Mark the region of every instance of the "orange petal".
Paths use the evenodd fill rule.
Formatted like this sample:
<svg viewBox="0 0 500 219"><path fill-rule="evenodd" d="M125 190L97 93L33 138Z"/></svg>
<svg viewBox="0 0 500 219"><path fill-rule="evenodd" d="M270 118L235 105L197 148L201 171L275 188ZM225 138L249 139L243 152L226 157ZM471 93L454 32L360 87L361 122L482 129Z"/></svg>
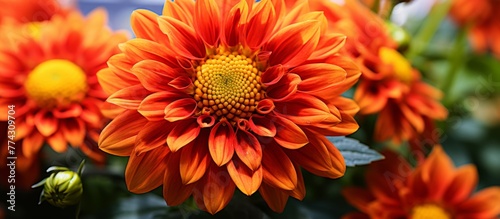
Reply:
<svg viewBox="0 0 500 219"><path fill-rule="evenodd" d="M266 137L273 137L275 136L277 131L276 127L272 121L268 118L256 115L252 115L254 116L250 117L249 122L248 124L251 131L258 135Z"/></svg>
<svg viewBox="0 0 500 219"><path fill-rule="evenodd" d="M134 148L134 152L139 154L153 150L161 146L166 146L165 142L169 133L172 129L172 124L167 121L163 120L164 121L153 121L155 122L150 121L145 124L144 125L138 132L134 142L135 146Z"/></svg>
<svg viewBox="0 0 500 219"><path fill-rule="evenodd" d="M263 151L262 163L263 169L263 173L264 181L268 184L272 185L278 188L285 190L293 190L297 185L297 175L294 166L289 158L283 151L280 147L274 144L268 144Z"/></svg>
<svg viewBox="0 0 500 219"><path fill-rule="evenodd" d="M108 102L103 102L99 107L101 112L104 117L110 118L114 118L120 114L126 111L126 109L120 107ZM83 117L86 118L88 117Z"/></svg>
<svg viewBox="0 0 500 219"><path fill-rule="evenodd" d="M180 174L182 181L182 183L186 185L196 182L203 177L209 165L211 160L206 145L207 139L206 132L205 135L200 137L193 142L187 145L180 151L181 155L180 160Z"/></svg>
<svg viewBox="0 0 500 219"><path fill-rule="evenodd" d="M128 190L134 193L145 193L150 191L160 186L163 182L163 178L165 174L167 167L167 162L165 162L166 156L171 152L165 148L157 148L157 149L145 152L139 152L135 150L131 153L126 169L125 174L125 179L127 186Z"/></svg>
<svg viewBox="0 0 500 219"><path fill-rule="evenodd" d="M162 15L172 17L185 23L189 25L189 26L193 26L193 17L192 13L194 10L195 2L193 1L166 1L163 8Z"/></svg>
<svg viewBox="0 0 500 219"><path fill-rule="evenodd" d="M175 56L170 49L171 48L157 42L139 38L135 38L119 45L120 50L124 53L129 60L134 60L133 64L143 60L155 60L160 62L164 62L166 64L170 66L177 66L170 63L178 64L176 62L172 62L172 59L175 60Z"/></svg>
<svg viewBox="0 0 500 219"><path fill-rule="evenodd" d="M281 64L286 67L293 67L298 65L307 60L317 46L319 40L321 23L315 19L293 24L285 27L276 33L263 48L264 51L273 51L269 59L269 63L271 66Z"/></svg>
<svg viewBox="0 0 500 219"><path fill-rule="evenodd" d="M129 156L134 146L135 141L139 131L143 128L147 121L144 117L135 111L126 111L119 115L110 122L102 131L99 137L99 148L105 152L108 153L119 156Z"/></svg>
<svg viewBox="0 0 500 219"><path fill-rule="evenodd" d="M346 40L347 37L345 35L336 33L329 33L331 34L322 35L319 40L318 45L314 51L311 55L309 59L315 60L319 60L324 59L328 57L330 57L337 53L344 47Z"/></svg>
<svg viewBox="0 0 500 219"><path fill-rule="evenodd" d="M241 33L245 46L247 46L251 49L256 49L262 46L271 36L272 32L275 27L278 20L279 19L271 0L263 0L258 3L255 6L251 11L249 15L248 20L245 24L243 28L244 33ZM274 50L269 50L263 49L270 52Z"/></svg>
<svg viewBox="0 0 500 219"><path fill-rule="evenodd" d="M286 69L281 65L276 65L266 69L266 71L262 73L261 79L261 83L266 86L270 86L275 84L279 82L283 76L287 73L287 69Z"/></svg>
<svg viewBox="0 0 500 219"><path fill-rule="evenodd" d="M58 153L65 153L68 147L68 143L61 132L56 132L51 136L47 138L47 142L52 149Z"/></svg>
<svg viewBox="0 0 500 219"><path fill-rule="evenodd" d="M120 57L124 57L124 54L119 54L110 58L108 62L110 67L109 68L101 69L97 74L97 76L99 83L103 89L107 94L111 94L116 92L126 87L132 86L133 85L138 84L138 82L136 78L134 78L136 76L131 77L132 79L128 80L125 80L117 76L117 74L113 71L119 71L111 69L114 68L111 63L113 59L119 59L114 57L121 55Z"/></svg>
<svg viewBox="0 0 500 219"><path fill-rule="evenodd" d="M84 140L86 133L86 129L84 122L79 119L68 119L61 123L61 131L63 134L65 139L73 146L78 146L82 144Z"/></svg>
<svg viewBox="0 0 500 219"><path fill-rule="evenodd" d="M295 3L294 6L295 7L289 8L289 9L286 15L283 20L282 24L281 24L283 28L283 26L287 26L294 23L298 23L296 22L299 21L299 17L309 12L310 12L309 2L307 1L293 1ZM286 1L289 3L292 2L290 1Z"/></svg>
<svg viewBox="0 0 500 219"><path fill-rule="evenodd" d="M22 147L22 153L25 157L30 158L34 156L39 152L43 145L45 139L42 135L35 131L26 136L23 140Z"/></svg>
<svg viewBox="0 0 500 219"><path fill-rule="evenodd" d="M284 209L286 205L289 195L284 191L278 188L276 188L272 186L265 183L262 183L260 189L259 187L259 192L270 208L274 211L279 213L283 212Z"/></svg>
<svg viewBox="0 0 500 219"><path fill-rule="evenodd" d="M16 124L16 135L15 140L17 141L23 139L29 135L33 131L34 125L32 124L28 124L27 122L27 118L23 116L24 117L17 117L16 120L17 120L15 126ZM32 133L37 133L38 132L34 132ZM7 109L7 107L4 108Z"/></svg>
<svg viewBox="0 0 500 219"><path fill-rule="evenodd" d="M158 19L159 26L163 33L167 34L171 43L176 46L176 52L183 57L196 60L204 58L206 53L205 47L203 42L196 33L194 29L187 24L174 18L166 16L160 16Z"/></svg>
<svg viewBox="0 0 500 219"><path fill-rule="evenodd" d="M150 121L160 121L165 119L165 109L168 105L170 103L176 100L188 97L188 95L179 92L171 91L161 91L163 92L158 92L151 94L144 98L144 99L140 104L137 110L140 114L147 118Z"/></svg>
<svg viewBox="0 0 500 219"><path fill-rule="evenodd" d="M59 118L66 118L79 117L82 113L82 108L80 104L73 104L66 108L57 108L52 110L54 117Z"/></svg>
<svg viewBox="0 0 500 219"><path fill-rule="evenodd" d="M148 39L157 42L168 42L167 36L159 30L157 19L158 15L148 10L140 9L136 9L138 10L133 11L131 15L131 21L130 23L133 31L136 37L141 38Z"/></svg>
<svg viewBox="0 0 500 219"><path fill-rule="evenodd" d="M236 139L232 126L229 122L225 121L220 121L213 127L210 133L209 138L208 144L210 153L212 158L217 165L221 166L227 163L233 156L235 146L234 146Z"/></svg>
<svg viewBox="0 0 500 219"><path fill-rule="evenodd" d="M157 77L163 78L163 82L169 82L173 79L180 76L188 76L188 72L182 71L185 69L174 59L169 59L168 62L163 62L155 60L144 60L140 61L133 66L134 74L140 74L146 77L151 77L146 74L153 74ZM152 89L159 89L156 87L161 87L164 85L154 85L152 86L148 86ZM159 83L157 82L151 81L152 84ZM169 57L172 58L174 57Z"/></svg>
<svg viewBox="0 0 500 219"><path fill-rule="evenodd" d="M497 204L500 203L500 186L495 186L493 187L489 187L482 190L478 192L473 196L469 199L458 205L456 209L458 209L457 215L458 215L460 219L473 218L497 218L500 213L500 205Z"/></svg>
<svg viewBox="0 0 500 219"><path fill-rule="evenodd" d="M267 114L271 113L274 109L275 108L274 103L271 99L266 99L259 101L258 105L257 103L256 111L261 114Z"/></svg>
<svg viewBox="0 0 500 219"><path fill-rule="evenodd" d="M208 46L212 47L216 46L219 39L221 28L221 20L219 11L219 7L216 1L212 0L199 0L195 2L194 21L194 27L202 39Z"/></svg>
<svg viewBox="0 0 500 219"><path fill-rule="evenodd" d="M174 206L182 204L193 192L194 187L195 189L195 184L191 184L183 185L179 170L180 157L180 153L171 153L166 157L167 166L165 172L163 183L163 196L169 206Z"/></svg>
<svg viewBox="0 0 500 219"><path fill-rule="evenodd" d="M304 181L301 169L300 168L298 165L294 164L297 175L297 185L294 190L289 191L289 195L299 200L303 200L306 194L305 184Z"/></svg>
<svg viewBox="0 0 500 219"><path fill-rule="evenodd" d="M195 100L191 98L186 98L182 99L176 100L168 104L164 111L165 116L164 118L168 121L173 122L185 119L189 117L194 113L197 108L197 104Z"/></svg>
<svg viewBox="0 0 500 219"><path fill-rule="evenodd" d="M347 74L344 69L332 64L324 63L313 63L297 66L289 71L299 75L301 80L297 88L301 91L310 92L321 95L322 92L323 94L330 89L337 89L335 85L345 80Z"/></svg>
<svg viewBox="0 0 500 219"><path fill-rule="evenodd" d="M261 146L258 140L254 135L247 131L243 130L238 130L236 133L236 138L235 151L237 155L246 166L251 170L255 171L261 166L262 152Z"/></svg>
<svg viewBox="0 0 500 219"><path fill-rule="evenodd" d="M180 76L175 78L168 83L168 85L174 88L179 91L181 91L188 94L194 94L194 85L191 78L187 76Z"/></svg>
<svg viewBox="0 0 500 219"><path fill-rule="evenodd" d="M178 69L176 70L166 65L161 64L157 61L151 60L143 60L134 65L132 69L133 72L137 77L143 86L148 90L152 92L158 92L173 89L167 85L172 79L180 74L176 72L183 72Z"/></svg>
<svg viewBox="0 0 500 219"><path fill-rule="evenodd" d="M293 161L298 163L302 167L308 171L316 175L324 177L328 177L333 178L331 173L333 168L333 164L331 159L329 155L329 152L325 144L328 140L322 136L318 138L320 139L314 138L311 139L310 143L303 147L295 150L288 150L287 153L292 159Z"/></svg>
<svg viewBox="0 0 500 219"><path fill-rule="evenodd" d="M114 104L123 108L128 109L136 110L139 106L142 101L146 96L150 94L150 92L146 90L143 86L139 84L140 85L136 85L129 87L124 88L114 93L108 97L107 102Z"/></svg>
<svg viewBox="0 0 500 219"><path fill-rule="evenodd" d="M284 75L277 83L268 87L266 91L267 95L274 101L278 101L287 100L287 98L296 93L298 85L301 81L300 77L296 74L289 73L289 74Z"/></svg>
<svg viewBox="0 0 500 219"><path fill-rule="evenodd" d="M34 123L37 128L37 129L43 136L47 137L51 135L57 131L58 127L58 119L54 117L54 115L49 111L42 110L42 111L37 112L34 118Z"/></svg>
<svg viewBox="0 0 500 219"><path fill-rule="evenodd" d="M342 118L341 122L338 123L333 126L324 126L319 128L317 127L309 126L308 129L313 130L324 135L340 136L344 136L349 135L355 132L359 127L359 126L353 116L352 116L341 111L340 114L340 118ZM380 121L380 118L377 120Z"/></svg>
<svg viewBox="0 0 500 219"><path fill-rule="evenodd" d="M342 83L336 84L337 89L332 91L329 95L330 96L340 96L346 91L352 88L354 84L356 84L361 74L361 72L358 67L358 65L354 63L354 61L350 58L346 56L342 56L334 55L336 56L331 56L325 60L324 61L324 62L336 65L340 67L345 70L346 74L347 72L346 78Z"/></svg>
<svg viewBox="0 0 500 219"><path fill-rule="evenodd" d="M245 194L249 196L256 192L260 186L262 181L262 166L253 171L246 166L240 161L238 159L234 159L229 161L227 165L227 170L233 181L239 189L241 191Z"/></svg>
<svg viewBox="0 0 500 219"><path fill-rule="evenodd" d="M275 116L271 118L274 122L277 130L274 140L283 147L290 149L297 149L302 147L308 143L308 139L306 135L300 127L293 122L287 119L280 116Z"/></svg>
<svg viewBox="0 0 500 219"><path fill-rule="evenodd" d="M401 137L398 133L398 131L403 131L403 129L399 127L395 126L397 125L401 126L403 122L402 121L398 121L398 123L394 123L396 119L397 120L401 120L396 111L389 106L390 107L386 107L380 111L375 125L375 140L380 142L381 141L392 139L394 140Z"/></svg>
<svg viewBox="0 0 500 219"><path fill-rule="evenodd" d="M337 97L330 102L329 101L328 105L331 109L332 106L330 105L333 105L337 108L344 113L349 115L351 116L355 116L359 110L360 108L354 100L340 96L338 97Z"/></svg>
<svg viewBox="0 0 500 219"><path fill-rule="evenodd" d="M342 119L330 112L330 108L321 100L313 96L306 94L298 93L293 95L285 101L275 103L276 108L275 109L276 113L298 125L309 125L326 124L332 126L340 122Z"/></svg>
<svg viewBox="0 0 500 219"><path fill-rule="evenodd" d="M225 3L225 2L221 3L222 8L220 14L227 17L223 21L223 26L221 38L222 44L223 44L229 47L237 46L240 42L240 29L241 23L245 22L247 19L249 11L249 3L245 0L232 0L240 3L236 4ZM233 8L227 8L231 6Z"/></svg>
<svg viewBox="0 0 500 219"><path fill-rule="evenodd" d="M362 114L372 114L382 110L387 102L387 96L379 89L373 84L365 81L361 81L356 89L356 91L354 94L354 98L359 105Z"/></svg>
<svg viewBox="0 0 500 219"><path fill-rule="evenodd" d="M199 183L197 189L194 194L195 201L199 202L200 200L196 200L202 197L202 201L206 209L209 213L214 214L218 212L224 208L228 204L232 198L235 189L235 185L231 179L225 168L216 166L212 164L209 168L203 182Z"/></svg>
<svg viewBox="0 0 500 219"><path fill-rule="evenodd" d="M182 121L176 122L175 127L170 132L166 138L166 142L169 148L174 152L178 151L178 150L191 142L198 137L201 129L195 118Z"/></svg>
<svg viewBox="0 0 500 219"><path fill-rule="evenodd" d="M414 111L414 110L409 108L408 106L404 104L400 104L400 109L401 111L408 121L415 129L418 133L422 133L423 132L425 127L423 118L422 117L419 113Z"/></svg>
<svg viewBox="0 0 500 219"><path fill-rule="evenodd" d="M453 164L451 160L440 146L434 146L433 150L427 159L421 167L422 169L422 178L424 182L426 182L429 192L429 198L434 199L438 199L442 197L446 191L453 179L454 172L454 168Z"/></svg>
<svg viewBox="0 0 500 219"><path fill-rule="evenodd" d="M337 178L341 177L345 174L346 170L346 166L343 155L340 152L329 140L327 140L323 143L325 143L326 147L328 150L330 158L331 159L333 168L328 172L330 173L329 177L333 178Z"/></svg>
<svg viewBox="0 0 500 219"><path fill-rule="evenodd" d="M478 174L475 166L471 164L460 167L455 173L455 177L448 187L444 195L443 199L448 203L455 205L467 199L474 190L477 184L478 180Z"/></svg>

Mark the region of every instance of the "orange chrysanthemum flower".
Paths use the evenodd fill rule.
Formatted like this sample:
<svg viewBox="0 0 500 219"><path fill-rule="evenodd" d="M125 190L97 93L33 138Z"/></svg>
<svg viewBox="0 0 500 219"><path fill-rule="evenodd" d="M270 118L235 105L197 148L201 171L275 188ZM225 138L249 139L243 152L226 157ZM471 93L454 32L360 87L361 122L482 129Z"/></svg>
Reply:
<svg viewBox="0 0 500 219"><path fill-rule="evenodd" d="M500 59L500 16L497 15L500 13L500 3L496 0L480 0L476 1L458 0L454 0L450 13L452 18L456 21L458 25L463 26L471 25L469 35L472 45L477 52L485 52L489 49Z"/></svg>
<svg viewBox="0 0 500 219"><path fill-rule="evenodd" d="M31 22L37 22L42 21L49 20L53 15L61 13L65 13L66 9L62 8L57 0L25 0L21 1L13 0L0 0L0 5L3 5L0 8L0 24L4 22L20 22L24 23Z"/></svg>
<svg viewBox="0 0 500 219"><path fill-rule="evenodd" d="M99 144L102 150L115 155L130 156L125 175L128 190L137 193L147 192L163 184L163 195L168 205L178 205L192 195L199 207L213 214L224 208L231 199L236 187L249 196L258 191L274 211L282 211L289 196L302 199L306 193L300 167L320 176L338 178L344 174L345 164L339 151L326 139L325 135L345 135L353 133L358 127L352 116L358 111L355 101L339 96L356 82L360 74L353 62L337 53L344 43L345 36L327 32L325 18L321 12L310 12L303 7L296 7L287 12L282 1L263 0L257 3L245 0L217 2L213 0L181 1L166 1L162 17L145 10L137 10L132 15L132 27L137 37L120 46L122 53L111 57L108 68L98 73L99 80L105 90L111 95L107 101L120 107L115 112L121 112L102 132Z"/></svg>
<svg viewBox="0 0 500 219"><path fill-rule="evenodd" d="M18 28L20 32L3 34L1 36L16 35L18 38L0 46L0 111L2 115L0 121L7 121L7 107L13 105L15 110L15 139L17 152L28 158L34 158L45 142L57 152L64 152L69 145L80 149L93 160L102 162L105 154L100 151L97 146L98 133L105 123L99 107L107 97L97 81L96 72L107 66L106 62L110 56L118 52L117 44L126 40L125 34L113 34L105 25L106 13L102 10L95 10L86 19L77 11L73 11L66 15L54 15L51 20L38 23L32 31L25 31L23 27ZM24 25L33 25L29 23Z"/></svg>
<svg viewBox="0 0 500 219"><path fill-rule="evenodd" d="M500 214L500 187L489 187L472 195L478 180L477 172L473 164L469 164L456 169L450 159L440 146L435 146L427 159L414 169L401 157L394 153L385 153L386 159L369 165L366 175L367 188L351 187L346 188L341 192L349 202L363 213L352 213L345 215L344 219L364 218L381 219L405 218L412 219L492 219L497 218Z"/></svg>
<svg viewBox="0 0 500 219"><path fill-rule="evenodd" d="M310 7L314 10L325 10L331 29L337 29L348 35L345 49L342 53L350 55L355 59L363 74L353 97L360 105L360 114L365 115L378 113L378 118L375 127L374 137L376 141L394 140L397 144L404 140L423 139L424 142L436 142L436 134L434 130L434 120L444 120L447 116L447 110L438 101L442 96L441 92L422 81L420 74L397 50L397 44L390 38L388 28L382 20L365 6L356 1L346 1L343 6L327 0L310 0Z"/></svg>

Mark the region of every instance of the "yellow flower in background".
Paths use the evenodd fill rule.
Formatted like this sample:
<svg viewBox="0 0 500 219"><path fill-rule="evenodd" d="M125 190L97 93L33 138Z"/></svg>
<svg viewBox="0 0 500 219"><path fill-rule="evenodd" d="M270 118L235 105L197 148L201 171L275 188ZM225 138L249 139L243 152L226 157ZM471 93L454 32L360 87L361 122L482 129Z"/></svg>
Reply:
<svg viewBox="0 0 500 219"><path fill-rule="evenodd" d="M110 96L107 101L116 105L118 115L102 132L99 145L102 150L114 155L130 156L125 174L128 189L135 193L146 193L163 184L163 195L168 205L179 205L192 195L199 207L213 214L223 209L232 198L236 187L247 196L258 191L273 211L283 211L289 195L301 200L306 195L301 168L323 177L338 178L344 174L345 164L341 153L324 135L349 135L359 128L352 116L359 110L353 101L340 96L356 82L360 73L352 61L338 53L345 40L345 36L327 31L324 15L320 12L306 10L302 4L287 11L282 1L263 0L257 3L250 1L227 1L224 5L213 0L185 1L166 1L162 17L145 10L137 10L132 15L132 27L137 38L120 45L122 52L109 60L109 68L99 72L99 81Z"/></svg>

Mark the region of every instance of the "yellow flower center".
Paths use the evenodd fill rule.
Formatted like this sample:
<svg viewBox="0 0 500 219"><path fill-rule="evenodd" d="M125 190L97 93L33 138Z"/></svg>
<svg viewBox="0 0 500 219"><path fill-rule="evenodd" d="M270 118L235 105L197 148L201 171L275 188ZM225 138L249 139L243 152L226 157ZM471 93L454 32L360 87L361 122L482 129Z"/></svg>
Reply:
<svg viewBox="0 0 500 219"><path fill-rule="evenodd" d="M210 56L196 67L196 79L193 84L196 86L194 98L198 103L198 107L201 113L215 115L220 119L225 118L233 124L240 118L249 118L255 110L259 100L263 98L265 94L260 81L261 72L257 69L255 61L237 52L229 53L231 52L220 51L219 53Z"/></svg>
<svg viewBox="0 0 500 219"><path fill-rule="evenodd" d="M41 108L53 108L59 106L63 107L76 102L80 102L85 97L88 87L84 71L78 66L70 61L59 59L52 59L44 62L35 67L28 76L24 85L27 93L28 97L35 101Z"/></svg>
<svg viewBox="0 0 500 219"><path fill-rule="evenodd" d="M400 80L407 83L411 81L413 79L412 76L412 67L408 60L402 55L397 51L393 49L385 47L381 47L379 51L379 56L383 63L392 65L395 76Z"/></svg>
<svg viewBox="0 0 500 219"><path fill-rule="evenodd" d="M446 210L439 206L434 204L422 204L424 205L419 205L413 208L411 212L411 219L450 219L452 218L448 212Z"/></svg>

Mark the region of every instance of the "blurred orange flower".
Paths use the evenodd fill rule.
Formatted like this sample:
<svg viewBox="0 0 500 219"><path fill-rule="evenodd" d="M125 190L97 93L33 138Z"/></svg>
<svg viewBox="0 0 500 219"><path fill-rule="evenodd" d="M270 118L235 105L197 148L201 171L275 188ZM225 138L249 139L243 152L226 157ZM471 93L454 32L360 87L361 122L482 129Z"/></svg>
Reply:
<svg viewBox="0 0 500 219"><path fill-rule="evenodd" d="M104 154L97 147L98 134L105 122L98 107L107 97L98 83L96 75L97 71L105 67L110 56L118 52L117 44L126 40L126 34L114 34L105 25L106 13L102 10L95 10L86 19L77 11L70 12L66 15L55 15L48 21L40 22L35 25L27 23L18 27L19 32L13 33L14 28L3 30L2 38L12 33L18 38L0 46L0 111L2 115L0 121L7 121L7 114L8 106L15 105L16 145L17 152L30 159L35 159L44 142L57 152L65 152L69 144L81 150L92 159L98 162L104 162ZM24 31L26 26L30 26L29 31Z"/></svg>
<svg viewBox="0 0 500 219"><path fill-rule="evenodd" d="M496 219L500 214L500 187L489 187L473 194L478 180L477 171L472 163L456 169L450 159L445 153L441 146L435 146L429 156L419 165L414 170L404 159L393 152L385 153L386 159L369 165L366 175L367 188L347 187L342 192L347 201L363 213L352 213L345 215L343 219L355 218L390 219L395 218L424 219L428 218L437 219Z"/></svg>
<svg viewBox="0 0 500 219"><path fill-rule="evenodd" d="M325 16L319 12L311 12L303 7L292 7L288 12L282 1L263 0L257 3L253 1L228 1L224 4L211 0L165 2L163 17L146 10L137 10L132 15L132 27L137 37L120 46L122 53L111 57L108 68L98 72L99 80L105 90L111 95L107 101L120 107L113 113L120 113L102 132L99 145L102 150L115 155L130 156L125 175L128 189L136 193L145 193L163 184L163 195L168 205L178 205L192 195L199 207L213 214L223 209L231 200L236 187L246 195L251 195L258 190L273 211L282 211L289 196L302 199L306 193L300 167L320 176L338 178L344 174L345 164L341 153L326 139L325 135L349 135L359 128L352 116L359 110L353 100L339 96L356 82L360 74L353 62L337 53L344 43L345 35L327 32Z"/></svg>
<svg viewBox="0 0 500 219"><path fill-rule="evenodd" d="M7 21L14 22L23 22L21 23L36 22L48 20L54 15L59 14L66 13L66 9L62 8L57 0L24 0L20 1L16 0L0 0L0 5L3 5L0 8L0 24Z"/></svg>
<svg viewBox="0 0 500 219"><path fill-rule="evenodd" d="M412 140L416 139L436 143L437 139L434 130L434 120L444 120L447 116L447 110L438 102L442 95L440 91L422 81L420 73L397 51L397 43L389 36L389 30L383 20L368 8L357 1L347 1L342 5L326 0L309 0L310 10L324 10L329 22L330 29L346 34L348 37L345 48L341 53L346 54L354 58L363 73L354 95L354 99L359 103L361 115L378 114L374 135L376 141L392 140L396 143L406 140Z"/></svg>
<svg viewBox="0 0 500 219"><path fill-rule="evenodd" d="M479 0L475 1L461 0L454 0L452 6L450 13L452 18L461 26L464 27L470 25L470 30L469 35L473 48L478 52L486 52L489 48L496 57L500 58L500 3L496 0Z"/></svg>

